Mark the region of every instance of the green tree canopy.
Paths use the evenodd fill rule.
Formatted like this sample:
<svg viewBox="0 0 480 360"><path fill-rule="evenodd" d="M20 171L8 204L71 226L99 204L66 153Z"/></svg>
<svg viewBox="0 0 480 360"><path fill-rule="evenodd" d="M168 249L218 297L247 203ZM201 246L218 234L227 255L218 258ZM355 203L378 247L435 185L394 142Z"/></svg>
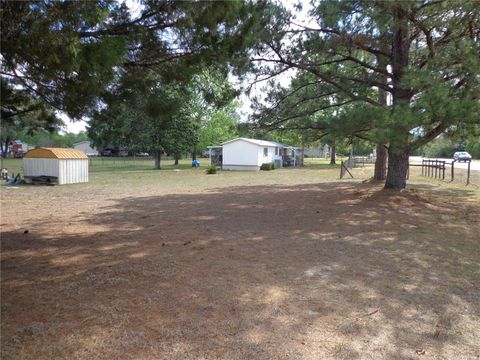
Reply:
<svg viewBox="0 0 480 360"><path fill-rule="evenodd" d="M197 150L206 151L208 146L216 145L229 140L238 136L237 122L236 119L235 106L231 105L215 111L211 113L207 119L202 123L199 129L199 142L197 146Z"/></svg>
<svg viewBox="0 0 480 360"><path fill-rule="evenodd" d="M57 117L53 109L43 102L31 97L29 92L20 88L16 88L14 83L5 79L0 79L2 100L1 109L0 138L2 149L2 155L6 156L8 145L10 141L21 137L21 135L31 135L40 129L43 129L51 133L58 131L63 124L62 120Z"/></svg>
<svg viewBox="0 0 480 360"><path fill-rule="evenodd" d="M213 63L223 63L226 59L241 58L253 38L254 29L261 26L259 14L263 5L259 3L235 1L197 2L177 1L144 1L139 16L133 17L124 3L103 0L91 1L6 1L2 3L1 51L2 77L13 79L34 97L64 111L71 117L76 119L95 112L101 104L99 98L105 89L115 85L122 71L128 68L146 69L154 71L165 80L187 80L203 66Z"/></svg>
<svg viewBox="0 0 480 360"><path fill-rule="evenodd" d="M289 70L297 71L296 79L288 90L275 85L266 100L266 125L278 126L296 117L306 119L303 123L308 127L312 119L305 115L314 115L333 108L339 109L337 119L346 120L353 110L358 116L354 123L342 122L341 126L348 126L356 135L366 131L376 143L389 144L389 165L386 183L386 188L401 188L405 186L409 154L447 130L472 126L479 122L480 70L480 10L475 2L433 1L406 2L360 1L314 2L310 14L313 20L309 25L297 24L290 13L279 6L274 7L275 20L266 27L257 50L259 55L252 58L258 81L270 79ZM385 92L391 103L379 101L379 89ZM341 109L349 109L342 114Z"/></svg>
<svg viewBox="0 0 480 360"><path fill-rule="evenodd" d="M123 73L119 83L103 95L102 102L106 105L95 114L90 122L89 134L97 146L114 145L136 151L148 151L156 154L156 167L160 166L160 156L163 151L175 155L190 151L199 144L207 146L206 142L217 140L223 141L222 137L228 136L234 129L235 121L232 117L235 107L230 101L235 94L222 71L206 70L196 75L187 83L165 81L153 71L135 68Z"/></svg>

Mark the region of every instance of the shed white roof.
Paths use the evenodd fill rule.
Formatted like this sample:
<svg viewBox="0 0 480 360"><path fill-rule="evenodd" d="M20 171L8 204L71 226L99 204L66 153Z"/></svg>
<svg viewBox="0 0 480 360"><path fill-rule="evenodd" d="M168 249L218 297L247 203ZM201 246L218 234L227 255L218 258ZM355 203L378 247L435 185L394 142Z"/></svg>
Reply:
<svg viewBox="0 0 480 360"><path fill-rule="evenodd" d="M261 140L246 138L237 138L221 143L222 146L230 143L242 140L248 142L264 147L276 147L293 148L293 146L287 145L272 141Z"/></svg>

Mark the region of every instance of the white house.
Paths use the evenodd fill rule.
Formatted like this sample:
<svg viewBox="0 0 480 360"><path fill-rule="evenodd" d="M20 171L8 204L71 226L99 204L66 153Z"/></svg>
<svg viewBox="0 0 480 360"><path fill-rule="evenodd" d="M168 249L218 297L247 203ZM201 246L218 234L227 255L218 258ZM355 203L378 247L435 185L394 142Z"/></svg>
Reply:
<svg viewBox="0 0 480 360"><path fill-rule="evenodd" d="M99 156L99 152L93 147L91 145L90 141L83 141L73 144L73 146L75 149L83 151L87 156Z"/></svg>
<svg viewBox="0 0 480 360"><path fill-rule="evenodd" d="M44 176L52 177L54 182L61 184L66 184L88 182L88 170L89 160L85 153L77 149L63 148L36 148L27 152L23 158L24 178L28 182L37 177Z"/></svg>
<svg viewBox="0 0 480 360"><path fill-rule="evenodd" d="M296 158L296 148L291 146L271 141L260 140L244 138L238 138L222 143L221 146L213 146L209 147L210 161L210 165L221 165L222 169L227 170L259 170L261 165L265 163L275 163L275 167L282 167L287 165L291 165L295 166L298 161Z"/></svg>

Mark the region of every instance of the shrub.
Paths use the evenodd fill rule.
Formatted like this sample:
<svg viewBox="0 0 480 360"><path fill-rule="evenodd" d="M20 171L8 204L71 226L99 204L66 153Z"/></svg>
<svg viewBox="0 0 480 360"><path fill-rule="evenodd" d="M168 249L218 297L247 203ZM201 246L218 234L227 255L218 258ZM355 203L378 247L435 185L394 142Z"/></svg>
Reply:
<svg viewBox="0 0 480 360"><path fill-rule="evenodd" d="M270 170L274 170L275 168L275 166L273 162L271 163L263 163L260 168L260 170L268 171Z"/></svg>
<svg viewBox="0 0 480 360"><path fill-rule="evenodd" d="M216 174L218 170L219 170L217 166L209 166L206 170L206 174Z"/></svg>

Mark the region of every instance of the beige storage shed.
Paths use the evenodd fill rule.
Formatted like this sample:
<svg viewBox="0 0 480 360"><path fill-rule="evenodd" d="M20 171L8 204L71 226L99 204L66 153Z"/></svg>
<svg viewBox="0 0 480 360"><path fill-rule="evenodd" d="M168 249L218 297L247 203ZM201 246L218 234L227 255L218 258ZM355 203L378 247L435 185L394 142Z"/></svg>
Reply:
<svg viewBox="0 0 480 360"><path fill-rule="evenodd" d="M26 179L42 176L57 177L57 184L67 184L88 182L88 169L89 161L87 156L83 151L69 148L51 148L41 147L30 150L26 153L23 159L24 175Z"/></svg>

